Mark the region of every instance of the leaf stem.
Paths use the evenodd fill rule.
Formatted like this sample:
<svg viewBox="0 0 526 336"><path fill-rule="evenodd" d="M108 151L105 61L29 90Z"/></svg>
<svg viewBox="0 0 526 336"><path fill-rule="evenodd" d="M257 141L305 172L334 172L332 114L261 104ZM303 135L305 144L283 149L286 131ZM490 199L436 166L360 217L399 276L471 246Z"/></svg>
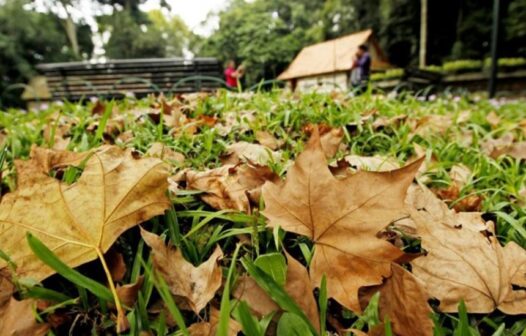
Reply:
<svg viewBox="0 0 526 336"><path fill-rule="evenodd" d="M112 276L104 257L102 251L97 247L95 250L101 262L109 284L110 290L113 296L117 312L117 334L127 329L127 325L128 325L122 306L116 290Z"/></svg>

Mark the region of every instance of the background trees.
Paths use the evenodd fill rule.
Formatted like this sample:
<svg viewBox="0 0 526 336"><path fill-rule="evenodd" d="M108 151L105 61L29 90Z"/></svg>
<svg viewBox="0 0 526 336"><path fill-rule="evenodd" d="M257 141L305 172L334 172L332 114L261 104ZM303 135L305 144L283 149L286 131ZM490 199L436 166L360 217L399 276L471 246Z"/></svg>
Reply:
<svg viewBox="0 0 526 336"><path fill-rule="evenodd" d="M371 27L391 62L398 66L416 65L418 61L420 15L420 0L256 0L231 0L226 8L218 14L219 26L209 37L195 36L180 18L169 14L168 1L161 1L162 9L144 13L139 6L147 0L91 0L92 7L102 9L96 12L96 23L90 26L69 13L78 6L79 0L0 0L0 90L10 83L25 82L34 72L34 65L39 62L68 61L91 59L93 52L93 41L98 41L98 54L111 58L171 57L191 54L216 57L223 61L233 59L245 63L247 70L246 83L251 84L263 79L276 78L303 46ZM492 0L428 0L428 27L427 64L439 64L446 60L472 58L481 59L489 55ZM526 0L503 0L503 12L501 56L526 56ZM36 11L31 5L39 1L47 4L47 10Z"/></svg>

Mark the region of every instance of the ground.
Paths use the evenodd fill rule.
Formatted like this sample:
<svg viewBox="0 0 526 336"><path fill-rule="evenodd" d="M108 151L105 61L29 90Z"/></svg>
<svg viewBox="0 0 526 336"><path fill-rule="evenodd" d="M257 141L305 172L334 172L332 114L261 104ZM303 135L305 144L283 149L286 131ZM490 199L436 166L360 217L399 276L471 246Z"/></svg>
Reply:
<svg viewBox="0 0 526 336"><path fill-rule="evenodd" d="M525 275L526 217L526 100L488 100L476 95L462 96L442 95L429 97L366 95L353 99L340 94L236 93L221 91L214 94L194 94L177 97L51 104L41 111L10 110L0 114L1 181L0 226L0 264L0 326L34 333L113 334L118 328L127 334L233 334L238 327L249 335L333 332L365 331L369 334L430 335L450 335L525 335L526 323ZM475 296L490 297L490 303L482 303L461 286L446 285L448 274L427 276L444 265L459 273L451 276L470 288L486 287ZM54 206L52 184L76 194L64 200L71 214ZM454 262L435 246L437 241L466 256ZM104 238L88 243L75 236L79 226ZM478 273L502 272L500 280L479 274L477 279L462 278L473 268ZM71 228L67 237L49 238L52 226ZM394 250L412 256L400 259L379 255L378 249ZM424 207L410 200L417 187L429 201ZM320 252L335 253L324 273L319 262ZM342 222L328 220L348 205L359 210L342 216ZM31 317L28 322L12 319L15 303L22 313ZM104 210L96 205L100 195L94 186L104 189ZM448 295L457 291L462 299L446 306ZM325 224L334 231L329 238L317 230ZM105 213L111 208L122 215L118 220ZM375 204L360 201L370 191ZM353 278L361 287L353 299ZM488 253L496 254L479 263L474 260ZM102 210L99 230L86 217L96 221ZM85 247L85 256L70 256ZM451 233L433 232L440 225ZM122 200L117 205L111 204L113 198ZM8 242L19 236L16 246ZM14 163L32 157L26 164ZM470 219L468 225L457 216Z"/></svg>

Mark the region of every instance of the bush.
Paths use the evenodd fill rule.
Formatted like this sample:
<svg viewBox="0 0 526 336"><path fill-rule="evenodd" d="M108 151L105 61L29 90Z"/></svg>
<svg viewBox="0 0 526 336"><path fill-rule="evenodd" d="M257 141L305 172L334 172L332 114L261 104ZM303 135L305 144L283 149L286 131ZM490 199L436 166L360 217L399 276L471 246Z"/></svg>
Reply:
<svg viewBox="0 0 526 336"><path fill-rule="evenodd" d="M374 81L380 81L384 80L401 78L404 74L404 70L400 68L396 68L385 71L386 72L375 73L371 75L371 80Z"/></svg>
<svg viewBox="0 0 526 336"><path fill-rule="evenodd" d="M481 71L484 63L480 60L454 60L456 61L445 62L442 67L444 73L459 73L474 72Z"/></svg>

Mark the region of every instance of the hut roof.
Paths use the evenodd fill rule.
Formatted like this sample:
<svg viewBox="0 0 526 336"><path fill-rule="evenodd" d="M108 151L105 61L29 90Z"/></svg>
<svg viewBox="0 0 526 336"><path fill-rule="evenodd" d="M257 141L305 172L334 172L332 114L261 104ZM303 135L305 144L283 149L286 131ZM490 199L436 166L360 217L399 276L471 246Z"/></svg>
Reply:
<svg viewBox="0 0 526 336"><path fill-rule="evenodd" d="M352 65L352 59L360 45L372 41L370 46L376 49L373 53L372 68L377 69L389 67L381 50L377 43L371 39L373 34L372 30L368 29L338 38L308 46L302 49L286 70L278 76L278 79L285 80L296 78L304 77L350 70Z"/></svg>

